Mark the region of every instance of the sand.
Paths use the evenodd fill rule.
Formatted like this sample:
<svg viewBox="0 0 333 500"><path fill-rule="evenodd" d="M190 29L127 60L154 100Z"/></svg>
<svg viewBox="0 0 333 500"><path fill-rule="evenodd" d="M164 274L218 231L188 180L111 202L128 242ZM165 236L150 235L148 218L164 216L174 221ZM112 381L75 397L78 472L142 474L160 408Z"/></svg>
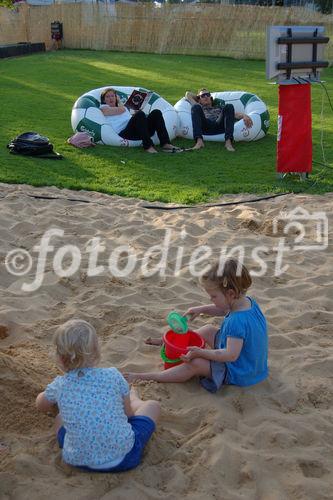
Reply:
<svg viewBox="0 0 333 500"><path fill-rule="evenodd" d="M286 222L277 219L300 206L312 213L326 211L331 227L333 194L320 196L290 195L271 200L216 208L169 211L147 210L141 201L94 193L0 184L0 279L0 410L1 414L0 447L0 499L7 499L153 499L261 499L265 500L304 499L333 499L333 401L332 278L333 258L331 249L292 249L283 261L290 268L279 276L274 276L277 253L275 249L286 228ZM98 331L102 347L102 365L128 370L162 369L158 348L144 345L145 337L162 335L167 330L165 316L172 310L185 311L188 306L207 303L206 297L187 267L189 257L199 245L209 245L217 256L223 247L241 245L245 248L245 261L250 269L258 271L260 266L250 252L259 245L265 246L261 254L268 267L265 276L254 278L251 295L257 299L268 319L270 344L270 377L261 384L249 388L227 387L214 396L205 392L195 380L182 384L136 383L141 397L158 399L162 406L162 416L158 430L147 447L143 463L135 471L114 475L82 473L62 464L52 430L53 418L39 413L34 410L34 398L58 372L53 356L52 337L57 325L75 316L90 320ZM64 244L77 245L82 251L92 237L100 237L106 248L97 263L106 265L111 252L120 245L129 245L137 257L137 265L129 276L114 276L107 270L100 276L87 276L88 254L83 252L80 270L70 277L59 277L53 271L52 256ZM37 253L33 248L49 228L63 229L64 237L53 237L54 251L47 256L45 281L36 291L24 292L21 284L33 282ZM145 252L152 245L160 244L168 227L171 232L166 276L144 276L142 265ZM10 275L4 264L7 253L17 247L29 250L34 260L30 274L21 277ZM176 277L174 273L178 245L184 245L184 263ZM291 245L300 234L298 227L288 229L287 242ZM311 243L313 221L306 221L305 242ZM199 318L192 325L193 329L215 319ZM159 262L157 249L147 260L151 266ZM225 200L250 198L245 196L227 196ZM33 196L60 197L54 201ZM122 254L121 264L126 266L126 256ZM78 199L92 202L69 201L65 198Z"/></svg>

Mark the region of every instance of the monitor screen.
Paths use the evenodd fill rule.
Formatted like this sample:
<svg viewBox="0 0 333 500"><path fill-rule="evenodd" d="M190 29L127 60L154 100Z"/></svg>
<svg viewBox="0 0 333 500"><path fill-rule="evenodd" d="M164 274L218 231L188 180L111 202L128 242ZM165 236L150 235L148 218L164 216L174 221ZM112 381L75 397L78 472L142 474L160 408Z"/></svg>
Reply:
<svg viewBox="0 0 333 500"><path fill-rule="evenodd" d="M323 37L325 28L322 26L267 26L266 70L266 75L267 79L271 79L276 78L279 82L288 78L302 78L314 80L319 77L320 68L313 70L312 66L301 68L291 69L289 77L286 69L279 69L278 64L283 63L287 63L288 45L278 43L279 38L288 36L288 29L291 29L292 37L301 38L312 38L316 32L318 37ZM313 45L311 41L308 43L300 43L292 44L291 49L291 54L290 63L296 63L307 62L311 63L313 60ZM321 43L316 44L316 61L324 61L324 52L325 44Z"/></svg>

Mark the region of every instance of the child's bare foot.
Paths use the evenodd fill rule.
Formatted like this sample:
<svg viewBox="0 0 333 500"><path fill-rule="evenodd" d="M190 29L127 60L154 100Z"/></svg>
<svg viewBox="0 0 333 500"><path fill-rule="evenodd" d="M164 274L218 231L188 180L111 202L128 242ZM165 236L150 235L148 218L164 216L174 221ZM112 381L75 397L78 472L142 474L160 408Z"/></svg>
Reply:
<svg viewBox="0 0 333 500"><path fill-rule="evenodd" d="M145 151L149 153L158 153L158 151L152 146L147 149Z"/></svg>
<svg viewBox="0 0 333 500"><path fill-rule="evenodd" d="M228 151L233 152L235 152L235 150L230 139L225 142L225 147Z"/></svg>
<svg viewBox="0 0 333 500"><path fill-rule="evenodd" d="M126 372L122 373L124 377L127 381L127 382L131 384L137 380L141 380L140 375L132 372Z"/></svg>
<svg viewBox="0 0 333 500"><path fill-rule="evenodd" d="M145 340L145 344L149 345L158 346L162 346L163 344L163 340L160 338L155 338L149 337Z"/></svg>

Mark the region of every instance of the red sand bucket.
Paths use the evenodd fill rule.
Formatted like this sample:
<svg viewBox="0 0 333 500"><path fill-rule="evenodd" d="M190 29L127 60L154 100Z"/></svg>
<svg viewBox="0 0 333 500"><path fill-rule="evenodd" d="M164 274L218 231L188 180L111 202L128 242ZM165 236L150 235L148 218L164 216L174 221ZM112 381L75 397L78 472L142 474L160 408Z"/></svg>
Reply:
<svg viewBox="0 0 333 500"><path fill-rule="evenodd" d="M171 367L182 363L183 362L179 359L181 354L186 354L189 346L196 346L202 348L204 347L205 343L204 339L197 333L189 330L186 334L182 334L176 333L171 329L164 334L163 339L164 344L161 350L161 356L164 362L164 369L167 369Z"/></svg>

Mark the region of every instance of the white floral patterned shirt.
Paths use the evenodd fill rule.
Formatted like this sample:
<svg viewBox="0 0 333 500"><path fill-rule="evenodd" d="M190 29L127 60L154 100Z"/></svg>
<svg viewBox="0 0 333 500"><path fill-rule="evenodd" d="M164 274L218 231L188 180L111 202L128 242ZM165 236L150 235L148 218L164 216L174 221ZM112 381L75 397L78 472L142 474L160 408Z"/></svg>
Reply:
<svg viewBox="0 0 333 500"><path fill-rule="evenodd" d="M67 372L65 375L56 377L46 388L45 396L48 401L57 403L66 431L63 450L63 460L69 464L97 468L116 462L120 462L132 448L134 444L134 433L124 411L123 397L129 394L129 386L125 379L116 368L82 368Z"/></svg>

